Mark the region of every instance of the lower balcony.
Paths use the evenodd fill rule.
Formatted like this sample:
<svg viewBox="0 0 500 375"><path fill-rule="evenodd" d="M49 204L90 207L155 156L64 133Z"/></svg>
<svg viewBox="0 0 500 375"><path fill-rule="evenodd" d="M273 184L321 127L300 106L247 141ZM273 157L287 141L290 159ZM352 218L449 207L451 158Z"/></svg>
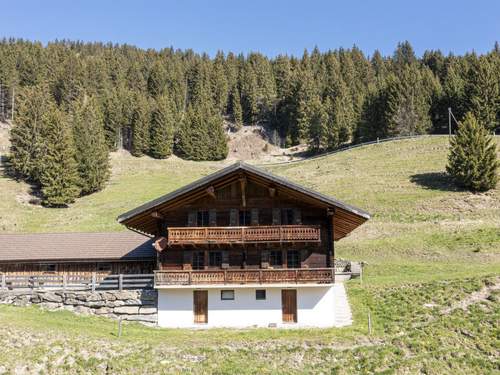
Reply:
<svg viewBox="0 0 500 375"><path fill-rule="evenodd" d="M168 245L180 244L178 245L221 243L219 244L242 243L296 242L321 242L320 227L316 225L273 225L271 226L256 226L234 227L172 227L168 228Z"/></svg>
<svg viewBox="0 0 500 375"><path fill-rule="evenodd" d="M300 269L250 269L244 270L238 269L216 270L160 271L155 271L155 287L200 285L261 284L330 284L334 282L334 268L302 268Z"/></svg>

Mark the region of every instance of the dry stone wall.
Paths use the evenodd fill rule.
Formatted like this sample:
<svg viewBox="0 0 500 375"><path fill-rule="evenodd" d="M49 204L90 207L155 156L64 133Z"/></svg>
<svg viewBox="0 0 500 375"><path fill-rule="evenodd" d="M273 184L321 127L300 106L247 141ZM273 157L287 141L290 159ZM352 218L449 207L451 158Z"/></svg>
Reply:
<svg viewBox="0 0 500 375"><path fill-rule="evenodd" d="M68 291L28 290L22 291L16 290L14 291L0 291L0 304L10 304L20 306L24 306L36 304L43 308L54 310L68 310L80 314L91 315L97 315L117 319L121 317L123 320L134 321L150 325L156 325L157 321L157 291L153 290L95 291Z"/></svg>

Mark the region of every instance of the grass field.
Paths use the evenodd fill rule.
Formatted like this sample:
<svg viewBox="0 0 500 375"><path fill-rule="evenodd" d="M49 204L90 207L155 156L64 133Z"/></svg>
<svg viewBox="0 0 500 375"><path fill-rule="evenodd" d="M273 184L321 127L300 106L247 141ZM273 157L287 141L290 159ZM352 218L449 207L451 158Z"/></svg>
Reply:
<svg viewBox="0 0 500 375"><path fill-rule="evenodd" d="M150 373L305 373L378 373L477 374L500 373L499 356L499 330L500 312L497 287L500 273L500 187L485 194L474 194L456 189L444 173L447 151L447 137L434 137L391 142L368 146L305 162L268 167L272 172L365 209L373 214L373 219L336 245L337 257L367 261L362 286L357 279L347 283L355 324L350 328L325 330L216 330L212 331L160 330L127 324L123 338L116 338L116 323L95 318L78 317L62 312L42 312L35 308L0 307L0 346L0 369L13 372L16 368L33 372L38 368L50 372ZM116 154L112 156L113 176L106 190L81 199L68 209L48 209L26 203L29 187L5 177L0 177L0 230L6 232L104 231L124 230L114 221L118 214L222 167L221 163L196 163L175 159L159 161ZM373 334L368 336L367 325L368 310L373 318Z"/></svg>

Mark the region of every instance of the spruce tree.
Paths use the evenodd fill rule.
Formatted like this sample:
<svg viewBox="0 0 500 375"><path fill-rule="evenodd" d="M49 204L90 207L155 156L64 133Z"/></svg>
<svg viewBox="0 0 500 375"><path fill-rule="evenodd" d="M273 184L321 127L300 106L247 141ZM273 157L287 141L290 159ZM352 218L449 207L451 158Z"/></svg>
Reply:
<svg viewBox="0 0 500 375"><path fill-rule="evenodd" d="M162 95L157 98L152 115L150 134L150 152L152 157L160 159L166 158L171 155L173 146L174 124L175 119L173 113L171 100L167 95Z"/></svg>
<svg viewBox="0 0 500 375"><path fill-rule="evenodd" d="M95 99L85 95L74 104L71 117L73 128L74 141L76 148L76 161L78 166L79 184L82 196L88 194L101 190L109 178L110 174L110 169L108 149L106 145L103 128L103 118Z"/></svg>
<svg viewBox="0 0 500 375"><path fill-rule="evenodd" d="M231 92L231 101L230 106L231 108L232 118L238 129L242 126L243 122L243 117L241 104L240 99L240 95L239 91L237 87L234 87Z"/></svg>
<svg viewBox="0 0 500 375"><path fill-rule="evenodd" d="M311 103L312 115L310 119L309 128L309 149L313 152L318 152L328 147L328 136L327 119L327 115L324 109L319 97L315 97Z"/></svg>
<svg viewBox="0 0 500 375"><path fill-rule="evenodd" d="M131 153L135 156L141 156L149 152L151 115L150 104L147 98L140 94L137 94L135 101L135 106L132 121L132 144Z"/></svg>
<svg viewBox="0 0 500 375"><path fill-rule="evenodd" d="M47 86L41 85L27 87L21 90L16 99L17 105L15 119L10 135L11 146L10 151L10 160L13 170L18 176L29 180L35 183L39 181L42 167L41 159L43 148L43 136L44 126L43 117L49 106L52 102Z"/></svg>
<svg viewBox="0 0 500 375"><path fill-rule="evenodd" d="M472 191L486 191L495 187L498 179L497 171L499 164L497 157L496 144L492 136L488 134L487 130L477 120L473 114L469 112L460 124L456 135L451 139L450 146L450 152L448 158L447 172L453 177L457 184L466 188Z"/></svg>
<svg viewBox="0 0 500 375"><path fill-rule="evenodd" d="M500 83L499 70L497 70L488 56L482 56L474 62L470 71L469 90L469 97L470 109L478 120L489 130L493 130L498 126L500 122L496 115L500 112Z"/></svg>
<svg viewBox="0 0 500 375"><path fill-rule="evenodd" d="M54 106L51 106L43 116L43 121L45 125L43 155L42 159L43 167L40 178L41 188L43 196L43 203L48 206L57 207L65 206L74 201L80 192L79 183L78 166L75 160L75 150L72 133L64 114Z"/></svg>

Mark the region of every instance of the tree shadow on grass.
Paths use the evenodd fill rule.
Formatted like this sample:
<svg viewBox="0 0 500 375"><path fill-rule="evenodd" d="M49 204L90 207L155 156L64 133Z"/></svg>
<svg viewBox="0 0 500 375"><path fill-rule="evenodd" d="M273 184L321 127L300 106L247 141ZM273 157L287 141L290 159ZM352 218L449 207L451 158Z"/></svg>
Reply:
<svg viewBox="0 0 500 375"><path fill-rule="evenodd" d="M4 178L14 180L18 182L23 181L27 183L30 187L28 191L26 196L18 197L18 200L28 204L35 205L41 205L42 199L42 195L39 186L31 182L22 179L19 175L15 173L10 163L9 157L6 155L0 155L0 178Z"/></svg>
<svg viewBox="0 0 500 375"><path fill-rule="evenodd" d="M427 189L436 190L447 191L451 192L464 191L464 189L456 185L453 180L451 176L444 172L431 172L427 173L414 174L410 178L411 182L423 187Z"/></svg>

